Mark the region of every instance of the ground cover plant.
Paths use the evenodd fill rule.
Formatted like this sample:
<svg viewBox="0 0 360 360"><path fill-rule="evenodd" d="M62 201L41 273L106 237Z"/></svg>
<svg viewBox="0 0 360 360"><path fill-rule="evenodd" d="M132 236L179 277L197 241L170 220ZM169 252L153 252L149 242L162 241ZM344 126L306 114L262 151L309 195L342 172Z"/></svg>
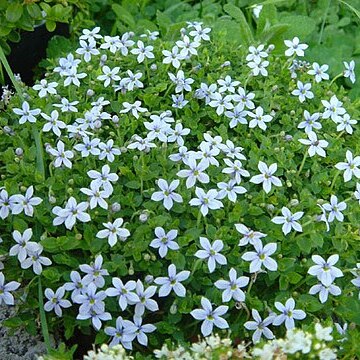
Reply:
<svg viewBox="0 0 360 360"><path fill-rule="evenodd" d="M327 64L306 62L308 45L297 37L287 39L277 48L271 44L251 43L237 47L225 42L220 31L215 38L210 28L198 22L187 22L178 32L170 32L163 36L157 31L136 34L127 32L114 36L102 34L100 28L85 29L76 48L55 61L44 78L29 89L17 82L18 94L6 100L6 111L2 113L0 216L2 267L0 278L0 301L18 307L18 316L5 322L10 327L24 326L34 333L40 320L45 340L49 343L48 332L59 333L66 341L79 332L89 335L89 342L119 344L139 357L161 347L165 341L188 342L222 329L231 330L231 338L259 342L263 338L281 337L295 326L306 330L316 321L338 323L341 330L348 325L347 338L339 352L354 355L357 350L359 318L359 270L358 259L360 182L359 132L357 126L359 100L351 101L346 90L337 83L343 77L355 83L354 62L346 58L338 78L329 79ZM227 6L228 11L241 17L236 7Z"/></svg>

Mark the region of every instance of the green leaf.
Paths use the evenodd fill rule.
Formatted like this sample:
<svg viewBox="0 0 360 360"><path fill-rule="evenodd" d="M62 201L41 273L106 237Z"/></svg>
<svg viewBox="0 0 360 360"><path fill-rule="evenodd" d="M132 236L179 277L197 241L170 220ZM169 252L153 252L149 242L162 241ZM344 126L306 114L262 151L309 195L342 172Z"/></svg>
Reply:
<svg viewBox="0 0 360 360"><path fill-rule="evenodd" d="M42 19L42 15L40 7L35 3L31 3L33 4L28 4L26 7L29 14L32 18L37 19Z"/></svg>
<svg viewBox="0 0 360 360"><path fill-rule="evenodd" d="M21 17L23 13L23 6L19 3L12 3L7 7L6 14L6 19L10 22L14 23L18 21Z"/></svg>
<svg viewBox="0 0 360 360"><path fill-rule="evenodd" d="M47 20L46 23L46 28L49 32L53 32L54 31L56 27L56 23L55 21Z"/></svg>
<svg viewBox="0 0 360 360"><path fill-rule="evenodd" d="M239 36L243 38L246 45L249 45L254 43L254 39L251 28L248 24L244 15L240 8L239 8L232 4L225 4L224 7L225 12L229 14L231 16L239 23L240 27L240 31Z"/></svg>
<svg viewBox="0 0 360 360"><path fill-rule="evenodd" d="M43 276L51 282L56 282L60 280L61 275L58 269L53 267L51 268L47 268L42 271L42 276Z"/></svg>
<svg viewBox="0 0 360 360"><path fill-rule="evenodd" d="M125 184L125 186L131 189L140 189L140 182L135 180L131 181L130 181Z"/></svg>
<svg viewBox="0 0 360 360"><path fill-rule="evenodd" d="M122 6L118 4L112 4L112 9L116 15L118 20L122 21L125 24L132 28L134 28L136 24L134 19L130 12L127 10Z"/></svg>
<svg viewBox="0 0 360 360"><path fill-rule="evenodd" d="M24 323L24 321L19 317L11 317L13 318L6 319L2 321L2 325L3 325L10 328L17 328L21 327Z"/></svg>
<svg viewBox="0 0 360 360"><path fill-rule="evenodd" d="M315 31L316 27L316 21L308 16L298 15L290 15L279 18L281 22L290 26L284 34L283 34L285 38L292 38L295 36L299 37L301 41L308 35Z"/></svg>

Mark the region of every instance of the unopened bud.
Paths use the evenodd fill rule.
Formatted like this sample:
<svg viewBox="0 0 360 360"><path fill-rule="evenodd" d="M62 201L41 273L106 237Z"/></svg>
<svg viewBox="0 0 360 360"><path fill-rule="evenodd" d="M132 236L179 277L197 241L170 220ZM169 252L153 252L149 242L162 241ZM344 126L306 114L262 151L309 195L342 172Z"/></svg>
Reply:
<svg viewBox="0 0 360 360"><path fill-rule="evenodd" d="M20 185L20 191L22 192L26 192L27 188L27 187L22 185L21 187Z"/></svg>
<svg viewBox="0 0 360 360"><path fill-rule="evenodd" d="M70 195L72 195L74 191L73 188L69 187L67 190L67 193Z"/></svg>
<svg viewBox="0 0 360 360"><path fill-rule="evenodd" d="M128 274L130 275L134 275L134 270L132 262L131 262L128 270Z"/></svg>
<svg viewBox="0 0 360 360"><path fill-rule="evenodd" d="M286 182L286 186L288 187L292 187L292 183L288 180Z"/></svg>
<svg viewBox="0 0 360 360"><path fill-rule="evenodd" d="M269 212L273 212L275 209L274 205L272 204L268 204L266 207Z"/></svg>
<svg viewBox="0 0 360 360"><path fill-rule="evenodd" d="M118 202L114 202L111 206L111 211L115 213L115 212L119 212L121 210L121 206Z"/></svg>
<svg viewBox="0 0 360 360"><path fill-rule="evenodd" d="M293 116L297 113L293 110L291 110L290 113L291 116Z"/></svg>
<svg viewBox="0 0 360 360"><path fill-rule="evenodd" d="M148 220L149 216L147 212L142 212L139 216L139 221L143 223L144 223Z"/></svg>
<svg viewBox="0 0 360 360"><path fill-rule="evenodd" d="M171 306L169 310L169 312L173 315L177 313L178 307L176 303L174 302Z"/></svg>
<svg viewBox="0 0 360 360"><path fill-rule="evenodd" d="M151 64L150 69L152 71L156 71L157 69L157 65L155 64Z"/></svg>
<svg viewBox="0 0 360 360"><path fill-rule="evenodd" d="M295 207L299 205L299 200L297 199L291 199L290 204L291 207Z"/></svg>
<svg viewBox="0 0 360 360"><path fill-rule="evenodd" d="M77 233L75 236L76 241L77 240L81 240L82 238L82 234L81 233Z"/></svg>
<svg viewBox="0 0 360 360"><path fill-rule="evenodd" d="M40 236L40 240L42 241L46 239L47 237L47 233L45 232Z"/></svg>
<svg viewBox="0 0 360 360"><path fill-rule="evenodd" d="M19 157L15 157L14 159L15 163L19 163L20 162L20 158Z"/></svg>
<svg viewBox="0 0 360 360"><path fill-rule="evenodd" d="M20 148L16 148L15 153L16 155L20 157L21 156L23 155L23 149L19 147Z"/></svg>
<svg viewBox="0 0 360 360"><path fill-rule="evenodd" d="M88 89L86 93L87 98L88 97L90 97L94 96L95 93L94 90L90 89Z"/></svg>
<svg viewBox="0 0 360 360"><path fill-rule="evenodd" d="M293 140L293 136L288 134L287 133L284 137L285 141L289 142Z"/></svg>
<svg viewBox="0 0 360 360"><path fill-rule="evenodd" d="M69 179L68 182L68 184L72 186L73 184L74 186L74 179Z"/></svg>
<svg viewBox="0 0 360 360"><path fill-rule="evenodd" d="M270 44L267 49L267 52L270 52L274 50L275 49L275 45L274 44Z"/></svg>
<svg viewBox="0 0 360 360"><path fill-rule="evenodd" d="M154 276L150 275L147 275L145 278L145 282L146 284L150 284L153 283L154 279Z"/></svg>
<svg viewBox="0 0 360 360"><path fill-rule="evenodd" d="M55 204L56 202L56 198L53 196L49 196L48 201L49 199L50 204Z"/></svg>
<svg viewBox="0 0 360 360"><path fill-rule="evenodd" d="M112 118L112 122L116 124L119 122L119 117L117 115L113 115Z"/></svg>
<svg viewBox="0 0 360 360"><path fill-rule="evenodd" d="M231 62L230 61L226 61L220 66L222 67L226 67L231 66Z"/></svg>
<svg viewBox="0 0 360 360"><path fill-rule="evenodd" d="M151 257L151 255L147 253L145 254L143 254L143 259L146 261L150 261Z"/></svg>

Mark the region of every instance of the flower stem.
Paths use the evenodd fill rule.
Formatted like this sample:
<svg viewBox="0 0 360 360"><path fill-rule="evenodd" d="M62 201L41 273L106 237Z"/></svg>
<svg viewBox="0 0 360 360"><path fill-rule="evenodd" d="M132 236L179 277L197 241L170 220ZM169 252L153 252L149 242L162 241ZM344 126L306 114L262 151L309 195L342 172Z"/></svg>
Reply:
<svg viewBox="0 0 360 360"><path fill-rule="evenodd" d="M308 150L306 150L304 155L303 158L302 162L299 169L297 173L297 175L298 177L301 172L304 166L306 159L308 155Z"/></svg>
<svg viewBox="0 0 360 360"><path fill-rule="evenodd" d="M335 76L332 80L329 85L329 89L335 81L339 78L343 76L343 73L339 73L339 74Z"/></svg>
<svg viewBox="0 0 360 360"><path fill-rule="evenodd" d="M50 352L51 348L50 340L45 311L44 312L43 294L42 287L41 278L39 275L38 280L38 294L39 306L41 325L42 333L47 350L47 352Z"/></svg>
<svg viewBox="0 0 360 360"><path fill-rule="evenodd" d="M343 129L343 132L342 130L336 138L337 139L338 139L343 135L345 131Z"/></svg>
<svg viewBox="0 0 360 360"><path fill-rule="evenodd" d="M328 0L328 4L324 14L324 16L321 27L320 32L318 44L320 45L322 41L323 33L327 17L328 13L330 8L331 0Z"/></svg>
<svg viewBox="0 0 360 360"><path fill-rule="evenodd" d="M338 170L334 177L330 187L330 192L331 192L334 186L337 179L341 172L342 171Z"/></svg>
<svg viewBox="0 0 360 360"><path fill-rule="evenodd" d="M196 227L199 228L200 226L200 225L202 214L200 210L199 211L197 219L197 223Z"/></svg>

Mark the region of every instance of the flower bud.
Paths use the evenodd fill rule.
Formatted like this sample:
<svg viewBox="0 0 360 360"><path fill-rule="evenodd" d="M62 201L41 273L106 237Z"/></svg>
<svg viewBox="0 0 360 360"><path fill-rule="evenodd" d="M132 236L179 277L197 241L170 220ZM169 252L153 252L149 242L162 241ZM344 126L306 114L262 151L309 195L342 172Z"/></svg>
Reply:
<svg viewBox="0 0 360 360"><path fill-rule="evenodd" d="M178 307L176 303L174 302L171 306L169 310L170 314L175 315L177 313Z"/></svg>
<svg viewBox="0 0 360 360"><path fill-rule="evenodd" d="M26 192L27 188L27 187L22 185L21 187L20 185L20 191L22 192Z"/></svg>
<svg viewBox="0 0 360 360"><path fill-rule="evenodd" d="M143 259L146 261L150 261L151 257L151 255L147 253L145 254L143 254Z"/></svg>
<svg viewBox="0 0 360 360"><path fill-rule="evenodd" d="M274 85L272 88L272 92L275 92L279 89L278 85Z"/></svg>
<svg viewBox="0 0 360 360"><path fill-rule="evenodd" d="M10 128L12 127L10 127L6 125L6 126L3 127L3 130L6 134L11 135L11 136L15 134L15 132Z"/></svg>
<svg viewBox="0 0 360 360"><path fill-rule="evenodd" d="M48 199L50 204L55 204L56 202L56 198L55 197L51 195L51 197L50 195Z"/></svg>
<svg viewBox="0 0 360 360"><path fill-rule="evenodd" d="M291 207L294 207L299 205L299 200L297 199L291 199L290 204Z"/></svg>
<svg viewBox="0 0 360 360"><path fill-rule="evenodd" d="M15 149L15 154L20 157L22 156L24 152L22 148L19 147Z"/></svg>
<svg viewBox="0 0 360 360"><path fill-rule="evenodd" d="M40 236L40 240L42 241L46 239L47 237L47 233L45 232Z"/></svg>
<svg viewBox="0 0 360 360"><path fill-rule="evenodd" d="M149 274L149 276L148 274L145 278L145 282L146 284L150 284L153 283L154 279L154 276L153 276Z"/></svg>
<svg viewBox="0 0 360 360"><path fill-rule="evenodd" d="M118 202L114 202L111 206L111 211L115 213L115 212L119 212L121 210L121 206Z"/></svg>
<svg viewBox="0 0 360 360"><path fill-rule="evenodd" d="M67 193L70 195L72 195L74 191L73 188L69 187L67 190Z"/></svg>
<svg viewBox="0 0 360 360"><path fill-rule="evenodd" d="M267 52L270 52L274 50L275 49L275 45L274 44L270 44L267 49Z"/></svg>
<svg viewBox="0 0 360 360"><path fill-rule="evenodd" d="M152 254L151 256L151 260L154 261L156 261L157 260L156 255Z"/></svg>
<svg viewBox="0 0 360 360"><path fill-rule="evenodd" d="M284 137L285 141L289 142L293 140L293 136L289 134L286 134Z"/></svg>
<svg viewBox="0 0 360 360"><path fill-rule="evenodd" d="M231 62L230 61L226 61L220 66L222 67L226 67L231 66Z"/></svg>
<svg viewBox="0 0 360 360"><path fill-rule="evenodd" d="M119 122L119 117L117 115L113 115L112 118L112 122L116 124Z"/></svg>
<svg viewBox="0 0 360 360"><path fill-rule="evenodd" d="M149 217L148 213L146 212L142 212L139 216L139 221L143 223L147 222L147 221Z"/></svg>
<svg viewBox="0 0 360 360"><path fill-rule="evenodd" d="M155 64L151 64L150 69L152 71L156 71L157 69L157 65Z"/></svg>
<svg viewBox="0 0 360 360"><path fill-rule="evenodd" d="M134 275L134 270L132 262L131 262L128 270L128 274L130 275Z"/></svg>
<svg viewBox="0 0 360 360"><path fill-rule="evenodd" d="M133 31L129 31L131 32L128 32L129 37L134 37L135 33Z"/></svg>
<svg viewBox="0 0 360 360"><path fill-rule="evenodd" d="M120 148L121 153L126 153L128 151L127 147L123 147L125 146L121 147Z"/></svg>
<svg viewBox="0 0 360 360"><path fill-rule="evenodd" d="M81 233L77 233L75 236L76 241L77 240L81 240L82 238L82 234Z"/></svg>
<svg viewBox="0 0 360 360"><path fill-rule="evenodd" d="M272 204L268 204L266 207L269 212L273 212L275 209L274 205Z"/></svg>
<svg viewBox="0 0 360 360"><path fill-rule="evenodd" d="M14 159L15 163L19 163L20 162L20 158L19 157L15 157Z"/></svg>
<svg viewBox="0 0 360 360"><path fill-rule="evenodd" d="M281 131L280 134L281 137L284 137L285 135L285 131Z"/></svg>
<svg viewBox="0 0 360 360"><path fill-rule="evenodd" d="M123 236L119 236L119 240L122 242L126 241L127 239L127 237Z"/></svg>
<svg viewBox="0 0 360 360"><path fill-rule="evenodd" d="M70 186L74 185L74 179L69 179L68 181L68 185L72 185Z"/></svg>
<svg viewBox="0 0 360 360"><path fill-rule="evenodd" d="M293 116L297 113L293 110L291 110L290 113L291 116Z"/></svg>
<svg viewBox="0 0 360 360"><path fill-rule="evenodd" d="M292 187L292 183L288 180L286 182L286 186L288 187Z"/></svg>
<svg viewBox="0 0 360 360"><path fill-rule="evenodd" d="M90 97L94 96L95 93L94 90L90 89L88 89L86 93L87 98L88 97Z"/></svg>
<svg viewBox="0 0 360 360"><path fill-rule="evenodd" d="M136 155L133 156L133 161L136 161L140 158Z"/></svg>
<svg viewBox="0 0 360 360"><path fill-rule="evenodd" d="M90 63L86 68L87 72L91 72L93 69L93 67Z"/></svg>

